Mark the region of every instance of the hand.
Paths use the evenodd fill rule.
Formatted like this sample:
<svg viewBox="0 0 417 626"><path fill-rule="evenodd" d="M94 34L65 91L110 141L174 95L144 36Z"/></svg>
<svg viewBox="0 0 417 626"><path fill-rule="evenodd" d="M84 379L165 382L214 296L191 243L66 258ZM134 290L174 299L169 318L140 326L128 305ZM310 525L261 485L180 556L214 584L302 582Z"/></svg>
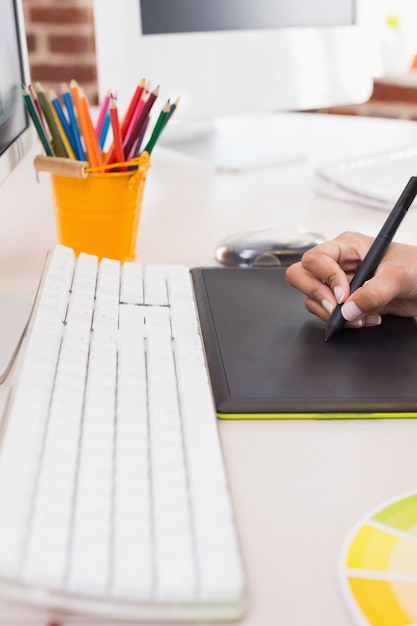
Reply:
<svg viewBox="0 0 417 626"><path fill-rule="evenodd" d="M347 321L347 325L357 327L377 325L381 323L381 315L388 314L403 316L417 316L417 246L395 243L391 244L372 278L350 296L350 283L374 239L358 233L346 232L331 240L317 246L305 253L300 262L292 265L286 271L287 282L307 295L305 303L308 311L327 321L337 304L342 304L342 314Z"/></svg>

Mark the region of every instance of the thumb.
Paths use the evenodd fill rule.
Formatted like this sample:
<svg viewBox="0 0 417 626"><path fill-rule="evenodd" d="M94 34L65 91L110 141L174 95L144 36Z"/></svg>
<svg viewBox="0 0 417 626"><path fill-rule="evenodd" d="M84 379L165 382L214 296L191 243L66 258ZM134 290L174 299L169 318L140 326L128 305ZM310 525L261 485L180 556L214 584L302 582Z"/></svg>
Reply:
<svg viewBox="0 0 417 626"><path fill-rule="evenodd" d="M397 288L396 281L386 281L384 276L375 276L349 296L346 300L341 308L341 312L346 321L355 322L370 315L383 313L384 307L395 297Z"/></svg>
<svg viewBox="0 0 417 626"><path fill-rule="evenodd" d="M360 309L353 299L349 299L341 306L341 311L343 318L347 321L353 322L358 320L363 317L366 313Z"/></svg>
<svg viewBox="0 0 417 626"><path fill-rule="evenodd" d="M382 320L381 315L375 311L367 312L361 309L355 301L352 299L345 302L341 309L342 316L351 327L377 326L381 324Z"/></svg>

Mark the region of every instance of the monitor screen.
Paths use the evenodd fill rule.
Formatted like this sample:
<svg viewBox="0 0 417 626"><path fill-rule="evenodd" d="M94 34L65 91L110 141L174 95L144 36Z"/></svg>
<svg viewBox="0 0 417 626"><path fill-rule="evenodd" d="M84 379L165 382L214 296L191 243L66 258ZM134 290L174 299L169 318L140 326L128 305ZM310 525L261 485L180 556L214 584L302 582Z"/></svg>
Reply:
<svg viewBox="0 0 417 626"><path fill-rule="evenodd" d="M246 144L245 155L252 155L241 162L242 147L235 145L229 150L229 141L223 142L222 120L255 114L308 110L367 101L372 89L371 72L366 63L368 57L366 43L356 23L356 0L205 0L93 0L99 87L100 97L117 88L120 108L126 107L138 83L144 77L153 85L160 85L159 98L161 105L169 99L181 98L174 117L158 143L207 161L222 169L239 169L270 162L280 162L294 156L285 148L281 156L281 147L260 146L261 158L257 156L258 146Z"/></svg>
<svg viewBox="0 0 417 626"><path fill-rule="evenodd" d="M21 93L21 84L29 82L29 74L26 43L21 0L2 0L0 27L0 183L2 182L27 151L33 139L33 132L29 123Z"/></svg>
<svg viewBox="0 0 417 626"><path fill-rule="evenodd" d="M30 83L29 69L22 0L1 0L0 25L0 191L6 187L3 182L34 144L35 134L27 117L21 91L21 83ZM31 309L31 301L10 294L0 293L0 384L5 380L18 349ZM0 207L4 202L4 195L0 194ZM0 228L5 229L8 224L1 222ZM10 199L10 192L5 198Z"/></svg>
<svg viewBox="0 0 417 626"><path fill-rule="evenodd" d="M355 23L356 0L235 0L122 0L93 0L95 27L99 92L102 97L111 89L117 90L121 106L127 104L137 84L143 77L161 86L160 98L181 96L181 104L174 119L190 122L219 116L281 110L304 110L366 101L371 92L371 73L367 65L366 43Z"/></svg>
<svg viewBox="0 0 417 626"><path fill-rule="evenodd" d="M272 2L268 0L211 0L203 3L192 0L140 0L140 11L143 35L151 34L235 30L270 29L291 27L353 24L355 17L355 0L348 0L343 2L332 0L323 0L312 2L308 0L294 0L290 2Z"/></svg>

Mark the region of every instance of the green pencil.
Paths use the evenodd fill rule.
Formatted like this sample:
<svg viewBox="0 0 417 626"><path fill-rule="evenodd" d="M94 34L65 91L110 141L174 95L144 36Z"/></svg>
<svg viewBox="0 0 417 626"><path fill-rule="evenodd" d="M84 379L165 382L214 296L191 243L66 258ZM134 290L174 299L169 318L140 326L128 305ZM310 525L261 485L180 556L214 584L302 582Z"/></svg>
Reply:
<svg viewBox="0 0 417 626"><path fill-rule="evenodd" d="M45 131L44 127L30 93L29 89L22 84L22 93L25 104L29 114L35 127L40 140L47 156L55 156L54 151Z"/></svg>
<svg viewBox="0 0 417 626"><path fill-rule="evenodd" d="M68 157L63 141L55 121L48 99L44 90L40 83L36 83L35 88L38 95L39 102L45 117L48 126L50 130L56 154L59 157Z"/></svg>
<svg viewBox="0 0 417 626"><path fill-rule="evenodd" d="M173 114L174 114L176 109L177 109L180 99L181 98L177 98L171 106L170 104L170 108L169 113L165 120L164 124L164 128L168 122Z"/></svg>
<svg viewBox="0 0 417 626"><path fill-rule="evenodd" d="M156 122L150 138L147 144L144 149L144 152L146 152L150 155L154 147L165 124L165 121L170 111L170 105L169 100L164 106L161 111Z"/></svg>

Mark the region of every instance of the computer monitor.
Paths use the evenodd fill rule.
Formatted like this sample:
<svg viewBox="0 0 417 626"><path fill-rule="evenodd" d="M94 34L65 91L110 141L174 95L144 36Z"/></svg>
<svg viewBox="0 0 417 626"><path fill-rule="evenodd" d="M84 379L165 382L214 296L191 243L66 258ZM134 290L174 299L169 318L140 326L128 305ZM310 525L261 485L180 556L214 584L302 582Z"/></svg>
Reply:
<svg viewBox="0 0 417 626"><path fill-rule="evenodd" d="M94 9L99 92L103 97L109 89L117 89L121 106L125 106L140 79L144 77L161 86L160 101L180 96L181 100L175 116L161 139L167 140L177 127L181 132L179 139L186 139L195 144L199 130L206 130L206 123L224 116L265 112L304 110L365 101L371 93L371 75L366 63L365 47L356 24L356 0L226 0L204 1L188 0L94 0Z"/></svg>
<svg viewBox="0 0 417 626"><path fill-rule="evenodd" d="M28 119L21 93L21 83L30 83L29 65L22 4L21 0L1 0L0 36L0 205L1 203L1 186L5 179L19 163L35 142L35 135ZM0 283L0 384L5 379L20 342L31 308L31 302L2 293ZM0 224L0 228L6 229L8 224Z"/></svg>
<svg viewBox="0 0 417 626"><path fill-rule="evenodd" d="M0 185L20 161L33 144L34 136L25 108L21 92L21 83L27 84L29 80L29 68L22 7L21 0L2 0L2 5L0 25L0 161Z"/></svg>

